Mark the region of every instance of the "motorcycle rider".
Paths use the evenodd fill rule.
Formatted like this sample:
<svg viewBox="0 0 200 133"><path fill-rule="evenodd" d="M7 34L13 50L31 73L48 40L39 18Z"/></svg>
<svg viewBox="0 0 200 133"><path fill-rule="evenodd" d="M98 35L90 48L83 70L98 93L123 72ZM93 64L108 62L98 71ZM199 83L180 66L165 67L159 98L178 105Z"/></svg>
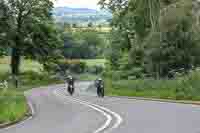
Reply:
<svg viewBox="0 0 200 133"><path fill-rule="evenodd" d="M99 78L95 81L95 85L97 89L97 95L100 97L104 97L104 83L102 79L100 78Z"/></svg>
<svg viewBox="0 0 200 133"><path fill-rule="evenodd" d="M72 96L74 92L74 78L70 75L69 75L67 80L68 84L68 91Z"/></svg>

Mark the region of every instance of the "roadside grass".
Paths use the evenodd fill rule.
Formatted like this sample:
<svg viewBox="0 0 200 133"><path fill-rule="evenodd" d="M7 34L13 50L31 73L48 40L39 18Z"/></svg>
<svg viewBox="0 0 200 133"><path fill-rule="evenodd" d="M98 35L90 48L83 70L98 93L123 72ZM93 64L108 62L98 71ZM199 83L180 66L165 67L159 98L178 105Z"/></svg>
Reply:
<svg viewBox="0 0 200 133"><path fill-rule="evenodd" d="M106 79L106 91L107 95L124 96L142 97L149 98L167 99L176 100L188 100L199 101L200 99L200 71L193 71L193 72L186 76L182 77L176 77L178 78L172 80L166 79L157 80L151 79L147 79L129 80L125 80L113 81L110 79Z"/></svg>
<svg viewBox="0 0 200 133"><path fill-rule="evenodd" d="M20 84L19 88L15 88L12 84L13 83L9 82L9 88L8 88L6 93L1 93L1 91L4 89L0 88L0 123L0 124L12 122L23 118L28 113L28 108L25 96L24 95L24 91L29 90L33 88L49 85L51 84L62 83L59 79L49 77L47 74L41 74L34 72L25 72L27 73L22 73L20 76ZM9 75L3 75L4 78L8 76ZM3 78L1 77L0 77L1 80Z"/></svg>
<svg viewBox="0 0 200 133"><path fill-rule="evenodd" d="M10 60L9 57L5 57L0 59L0 82L4 81L4 80L8 81L8 88L6 92L3 92L4 89L0 87L0 124L3 124L15 121L20 119L24 117L28 111L28 108L25 96L24 95L24 91L34 88L42 86L53 84L59 83L63 82L61 81L55 77L51 76L46 72L42 71L42 65L34 61L28 60L22 60L21 68L21 72L19 76L19 88L15 88L12 81L10 73L10 68L9 64Z"/></svg>
<svg viewBox="0 0 200 133"><path fill-rule="evenodd" d="M19 119L22 119L27 113L28 115L28 106L26 102L25 96L21 94L16 94L18 93L13 90L10 90L5 93L0 93L0 124L7 123L9 123L15 121Z"/></svg>

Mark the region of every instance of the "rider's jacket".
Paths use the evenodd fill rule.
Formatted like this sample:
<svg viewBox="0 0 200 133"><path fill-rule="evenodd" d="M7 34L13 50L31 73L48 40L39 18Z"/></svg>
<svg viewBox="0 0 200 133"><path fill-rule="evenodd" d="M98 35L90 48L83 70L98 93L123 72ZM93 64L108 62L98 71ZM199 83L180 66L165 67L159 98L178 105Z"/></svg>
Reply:
<svg viewBox="0 0 200 133"><path fill-rule="evenodd" d="M102 84L103 86L103 81L96 80L95 83L96 88L99 88Z"/></svg>
<svg viewBox="0 0 200 133"><path fill-rule="evenodd" d="M68 82L68 84L73 85L74 85L74 79L69 79Z"/></svg>

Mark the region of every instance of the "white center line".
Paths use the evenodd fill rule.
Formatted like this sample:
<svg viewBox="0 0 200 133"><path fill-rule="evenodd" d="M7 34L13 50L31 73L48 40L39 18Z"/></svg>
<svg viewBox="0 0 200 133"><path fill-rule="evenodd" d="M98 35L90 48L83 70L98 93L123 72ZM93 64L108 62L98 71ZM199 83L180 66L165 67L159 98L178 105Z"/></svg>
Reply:
<svg viewBox="0 0 200 133"><path fill-rule="evenodd" d="M103 131L107 128L108 128L111 123L112 119L112 116L104 111L104 110L98 108L93 105L90 104L86 102L81 101L77 99L67 98L62 92L58 92L58 90L55 90L54 93L56 95L70 101L78 103L91 108L95 110L104 115L107 119L105 123L106 124L104 124L99 128L95 131L92 133L99 133Z"/></svg>

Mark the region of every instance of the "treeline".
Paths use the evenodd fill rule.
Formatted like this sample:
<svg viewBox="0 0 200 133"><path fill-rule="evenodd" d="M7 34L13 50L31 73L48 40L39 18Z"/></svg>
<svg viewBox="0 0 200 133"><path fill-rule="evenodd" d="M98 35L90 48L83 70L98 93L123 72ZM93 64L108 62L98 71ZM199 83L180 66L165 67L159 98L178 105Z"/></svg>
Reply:
<svg viewBox="0 0 200 133"><path fill-rule="evenodd" d="M123 79L134 78L142 78L149 77L158 79L163 78L171 78L175 77L177 73L186 74L191 70L199 67L200 63L200 52L199 18L197 13L199 8L198 7L194 9L195 1L189 0L125 0L121 1L117 0L101 0L99 3L102 7L110 10L113 14L111 39L110 40L110 50L107 57L110 63L107 72L114 75L117 71L117 75Z"/></svg>
<svg viewBox="0 0 200 133"><path fill-rule="evenodd" d="M75 30L75 31L71 28L65 28L65 31L63 31L62 36L62 37L64 41L64 46L62 50L62 52L65 58L70 59L88 59L103 58L104 54L103 48L104 50L106 46L105 39L104 35L99 34L99 32L93 29L83 29Z"/></svg>

